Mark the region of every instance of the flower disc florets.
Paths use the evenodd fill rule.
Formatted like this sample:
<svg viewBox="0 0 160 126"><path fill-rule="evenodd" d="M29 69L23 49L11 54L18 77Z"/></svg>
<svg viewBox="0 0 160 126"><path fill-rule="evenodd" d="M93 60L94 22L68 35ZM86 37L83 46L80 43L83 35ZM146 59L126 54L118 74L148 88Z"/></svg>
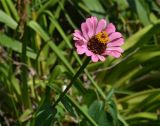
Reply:
<svg viewBox="0 0 160 126"><path fill-rule="evenodd" d="M107 33L105 32L107 31L103 31L101 32L100 32L96 35L94 36L88 41L87 46L89 50L96 54L101 54L105 51L107 46L107 42L109 42L109 38Z"/></svg>

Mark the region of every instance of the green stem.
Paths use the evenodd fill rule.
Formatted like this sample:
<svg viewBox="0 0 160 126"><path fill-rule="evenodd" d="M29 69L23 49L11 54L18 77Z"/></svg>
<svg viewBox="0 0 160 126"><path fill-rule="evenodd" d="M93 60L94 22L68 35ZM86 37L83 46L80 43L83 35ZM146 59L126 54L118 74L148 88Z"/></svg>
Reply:
<svg viewBox="0 0 160 126"><path fill-rule="evenodd" d="M27 80L28 76L27 71L27 67L23 65L22 68L22 72L21 76L22 80L22 98L25 109L26 108L30 107L30 101L28 91L28 85ZM28 36L25 34L27 33L26 31L21 41L23 42L22 47L22 56L21 57L22 63L27 64L27 58L26 54L27 46L27 40ZM26 28L25 30L27 30Z"/></svg>
<svg viewBox="0 0 160 126"><path fill-rule="evenodd" d="M53 108L55 108L57 104L58 104L68 91L71 87L72 85L77 79L81 73L82 73L85 68L89 63L90 62L90 58L87 58L84 62L83 64L77 72L73 78L70 83L64 91L65 92L62 92L58 99L56 101L53 105Z"/></svg>

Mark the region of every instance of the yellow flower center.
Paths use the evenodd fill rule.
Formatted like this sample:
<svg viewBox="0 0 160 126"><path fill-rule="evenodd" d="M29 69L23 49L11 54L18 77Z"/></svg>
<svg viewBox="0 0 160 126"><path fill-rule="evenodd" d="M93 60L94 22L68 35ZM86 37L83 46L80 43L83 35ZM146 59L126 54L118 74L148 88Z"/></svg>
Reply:
<svg viewBox="0 0 160 126"><path fill-rule="evenodd" d="M109 37L106 31L101 31L103 32L100 32L96 35L94 36L88 41L87 46L89 50L96 54L101 54L106 50L107 44L110 40L109 41Z"/></svg>
<svg viewBox="0 0 160 126"><path fill-rule="evenodd" d="M102 43L106 43L109 42L109 38L107 32L105 31L101 31L103 32L99 32L96 36L95 34L95 38L99 41L98 42Z"/></svg>

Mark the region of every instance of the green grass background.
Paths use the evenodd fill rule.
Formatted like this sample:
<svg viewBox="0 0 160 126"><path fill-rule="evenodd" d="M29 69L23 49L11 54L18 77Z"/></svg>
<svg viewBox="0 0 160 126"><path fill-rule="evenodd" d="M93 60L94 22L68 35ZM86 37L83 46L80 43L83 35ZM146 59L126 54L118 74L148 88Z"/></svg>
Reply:
<svg viewBox="0 0 160 126"><path fill-rule="evenodd" d="M1 0L0 3L0 125L5 126L160 126L160 19L160 0L20 0ZM73 79L73 76L85 60L86 56L78 56L75 50L72 35L74 29L80 28L81 22L85 21L86 17L95 16L99 18L103 18L116 25L118 31L122 33L125 39L125 43L122 47L125 51L120 59L115 59L109 56L105 62L90 63L74 84L67 94L55 108L52 108L52 105L61 93L63 88Z"/></svg>

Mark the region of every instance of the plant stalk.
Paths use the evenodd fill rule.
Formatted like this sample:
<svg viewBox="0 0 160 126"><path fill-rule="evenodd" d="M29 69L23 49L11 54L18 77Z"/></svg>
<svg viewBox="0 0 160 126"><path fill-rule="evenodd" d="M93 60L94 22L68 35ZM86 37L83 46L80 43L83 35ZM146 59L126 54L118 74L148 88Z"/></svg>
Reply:
<svg viewBox="0 0 160 126"><path fill-rule="evenodd" d="M70 83L66 88L64 91L64 92L61 93L59 97L55 102L52 107L55 108L56 106L61 100L65 95L71 87L75 81L76 81L79 76L83 71L85 68L89 63L90 62L90 58L87 58L84 62L83 64L77 72L73 78Z"/></svg>

